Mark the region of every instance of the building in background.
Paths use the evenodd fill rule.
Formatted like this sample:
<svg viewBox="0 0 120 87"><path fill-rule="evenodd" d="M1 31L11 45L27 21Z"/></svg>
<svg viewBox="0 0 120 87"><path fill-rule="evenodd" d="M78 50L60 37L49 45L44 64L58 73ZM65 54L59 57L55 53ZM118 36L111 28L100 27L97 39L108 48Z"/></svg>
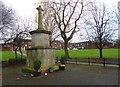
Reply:
<svg viewBox="0 0 120 87"><path fill-rule="evenodd" d="M51 43L52 48L59 50L63 49L63 45L64 45L62 41L61 41L56 40Z"/></svg>
<svg viewBox="0 0 120 87"><path fill-rule="evenodd" d="M97 48L94 42L90 41L86 41L84 42L70 43L68 43L68 50L71 50L74 49L72 50L77 49L97 49ZM64 49L64 42L62 41L56 40L52 42L51 45L52 48L57 50L61 50ZM0 50L5 51L14 51L15 49L15 45L14 47L13 43L9 43L5 44L0 44L2 45L2 49L0 49ZM26 39L22 40L21 48L22 50L26 50L26 49L31 47L31 39ZM118 48L119 46L120 45L116 42L117 43L107 42L106 41L106 45L103 47L107 49L108 48Z"/></svg>
<svg viewBox="0 0 120 87"><path fill-rule="evenodd" d="M15 47L11 41L10 43L4 44L0 44L1 45L1 49L0 50L3 51L14 51L16 47L16 45ZM22 50L26 50L26 49L31 47L31 40L27 39L23 39L25 40L22 40L21 48Z"/></svg>

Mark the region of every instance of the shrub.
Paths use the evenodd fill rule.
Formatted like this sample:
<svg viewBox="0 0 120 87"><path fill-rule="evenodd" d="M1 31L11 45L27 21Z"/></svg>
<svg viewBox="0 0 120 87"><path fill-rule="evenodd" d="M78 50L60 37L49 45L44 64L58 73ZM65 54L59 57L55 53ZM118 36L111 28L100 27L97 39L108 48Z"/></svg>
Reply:
<svg viewBox="0 0 120 87"><path fill-rule="evenodd" d="M9 65L16 65L17 63L16 59L9 59L8 61Z"/></svg>
<svg viewBox="0 0 120 87"><path fill-rule="evenodd" d="M15 65L22 64L26 64L26 59L22 59L22 61L19 57L16 61L16 59L9 59L8 61L9 65Z"/></svg>
<svg viewBox="0 0 120 87"><path fill-rule="evenodd" d="M65 57L65 56L61 56L60 63L65 64L65 60L66 62Z"/></svg>
<svg viewBox="0 0 120 87"><path fill-rule="evenodd" d="M2 67L7 67L9 65L7 61L2 61Z"/></svg>
<svg viewBox="0 0 120 87"><path fill-rule="evenodd" d="M24 59L26 58L22 59L22 64L26 64L26 59Z"/></svg>
<svg viewBox="0 0 120 87"><path fill-rule="evenodd" d="M24 57L21 61L21 58L18 58L17 60L17 64L26 64L26 59Z"/></svg>
<svg viewBox="0 0 120 87"><path fill-rule="evenodd" d="M34 69L37 70L41 67L41 61L40 60L36 60L35 62L34 60Z"/></svg>

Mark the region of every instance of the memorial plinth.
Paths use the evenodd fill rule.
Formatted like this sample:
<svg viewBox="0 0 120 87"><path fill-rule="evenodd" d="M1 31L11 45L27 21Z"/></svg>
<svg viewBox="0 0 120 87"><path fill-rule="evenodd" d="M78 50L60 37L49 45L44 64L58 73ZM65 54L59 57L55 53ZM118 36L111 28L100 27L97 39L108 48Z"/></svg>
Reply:
<svg viewBox="0 0 120 87"><path fill-rule="evenodd" d="M35 31L31 31L30 33L32 36L32 47L36 47L49 48L50 46L50 45L49 41L50 43L49 36L51 33L50 31L41 30L37 30Z"/></svg>
<svg viewBox="0 0 120 87"><path fill-rule="evenodd" d="M45 48L47 49L43 48L44 49L38 48L34 48L36 49L30 49L29 48L28 53L27 66L32 67L33 67L33 62L38 59L39 60L42 62L41 67L47 67L51 66L55 64L55 60L54 51L53 49L49 49Z"/></svg>
<svg viewBox="0 0 120 87"><path fill-rule="evenodd" d="M38 29L34 31L29 32L32 36L32 41L31 48L27 49L27 57L28 55L27 62L27 66L32 67L33 67L33 64L35 60L40 60L42 64L41 63L41 67L48 67L54 65L55 65L55 58L54 49L51 49L50 46L50 37L49 39L51 32L49 31L44 30L43 26L42 25L42 12L41 12L42 10L40 5L37 9L38 11L38 17L39 15L38 20Z"/></svg>

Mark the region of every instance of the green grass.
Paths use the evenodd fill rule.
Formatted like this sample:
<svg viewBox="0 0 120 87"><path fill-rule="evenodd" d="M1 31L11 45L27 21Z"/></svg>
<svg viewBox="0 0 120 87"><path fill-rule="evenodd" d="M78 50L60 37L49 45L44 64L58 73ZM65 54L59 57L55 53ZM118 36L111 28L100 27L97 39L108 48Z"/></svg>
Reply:
<svg viewBox="0 0 120 87"><path fill-rule="evenodd" d="M73 58L89 58L87 57L92 58L99 58L99 50L97 49L82 49L84 50L80 49L82 50L69 50L70 57ZM103 49L103 57L108 58L119 58L118 55L118 49ZM7 61L9 60L7 59L15 58L15 54L13 52L7 51L3 51L5 52L0 52L0 60ZM55 56L60 58L63 54L64 56L64 50L55 50ZM20 55L17 56L20 57ZM27 52L22 52L25 53Z"/></svg>
<svg viewBox="0 0 120 87"><path fill-rule="evenodd" d="M92 58L99 58L99 50L97 49L83 49L79 50L69 50L69 54L71 58L89 58L87 57ZM108 58L118 58L118 49L103 49L103 57ZM55 53L56 58L57 57L61 57L61 55L64 55L64 50L56 50Z"/></svg>
<svg viewBox="0 0 120 87"><path fill-rule="evenodd" d="M5 52L0 52L0 60L7 61L10 59L16 58L15 57L15 53L14 53L10 51L3 51ZM18 54L18 57L20 57L20 54Z"/></svg>

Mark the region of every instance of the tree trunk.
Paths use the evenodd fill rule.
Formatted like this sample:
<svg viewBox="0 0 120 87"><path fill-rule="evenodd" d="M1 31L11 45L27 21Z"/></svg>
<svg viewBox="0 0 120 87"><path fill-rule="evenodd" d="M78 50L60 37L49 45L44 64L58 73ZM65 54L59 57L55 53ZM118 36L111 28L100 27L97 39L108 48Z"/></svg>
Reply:
<svg viewBox="0 0 120 87"><path fill-rule="evenodd" d="M68 59L69 57L69 53L67 48L68 42L66 40L64 43L64 49L65 55L65 59Z"/></svg>
<svg viewBox="0 0 120 87"><path fill-rule="evenodd" d="M102 40L102 36L100 34L99 43L100 41L99 45L100 57L101 58L103 58L102 51L102 44L103 44Z"/></svg>
<svg viewBox="0 0 120 87"><path fill-rule="evenodd" d="M100 54L100 58L103 58L102 52L102 48L99 49Z"/></svg>
<svg viewBox="0 0 120 87"><path fill-rule="evenodd" d="M21 56L21 60L22 62L23 54L20 46L19 50L20 49Z"/></svg>
<svg viewBox="0 0 120 87"><path fill-rule="evenodd" d="M17 62L17 48L15 48L15 56Z"/></svg>

